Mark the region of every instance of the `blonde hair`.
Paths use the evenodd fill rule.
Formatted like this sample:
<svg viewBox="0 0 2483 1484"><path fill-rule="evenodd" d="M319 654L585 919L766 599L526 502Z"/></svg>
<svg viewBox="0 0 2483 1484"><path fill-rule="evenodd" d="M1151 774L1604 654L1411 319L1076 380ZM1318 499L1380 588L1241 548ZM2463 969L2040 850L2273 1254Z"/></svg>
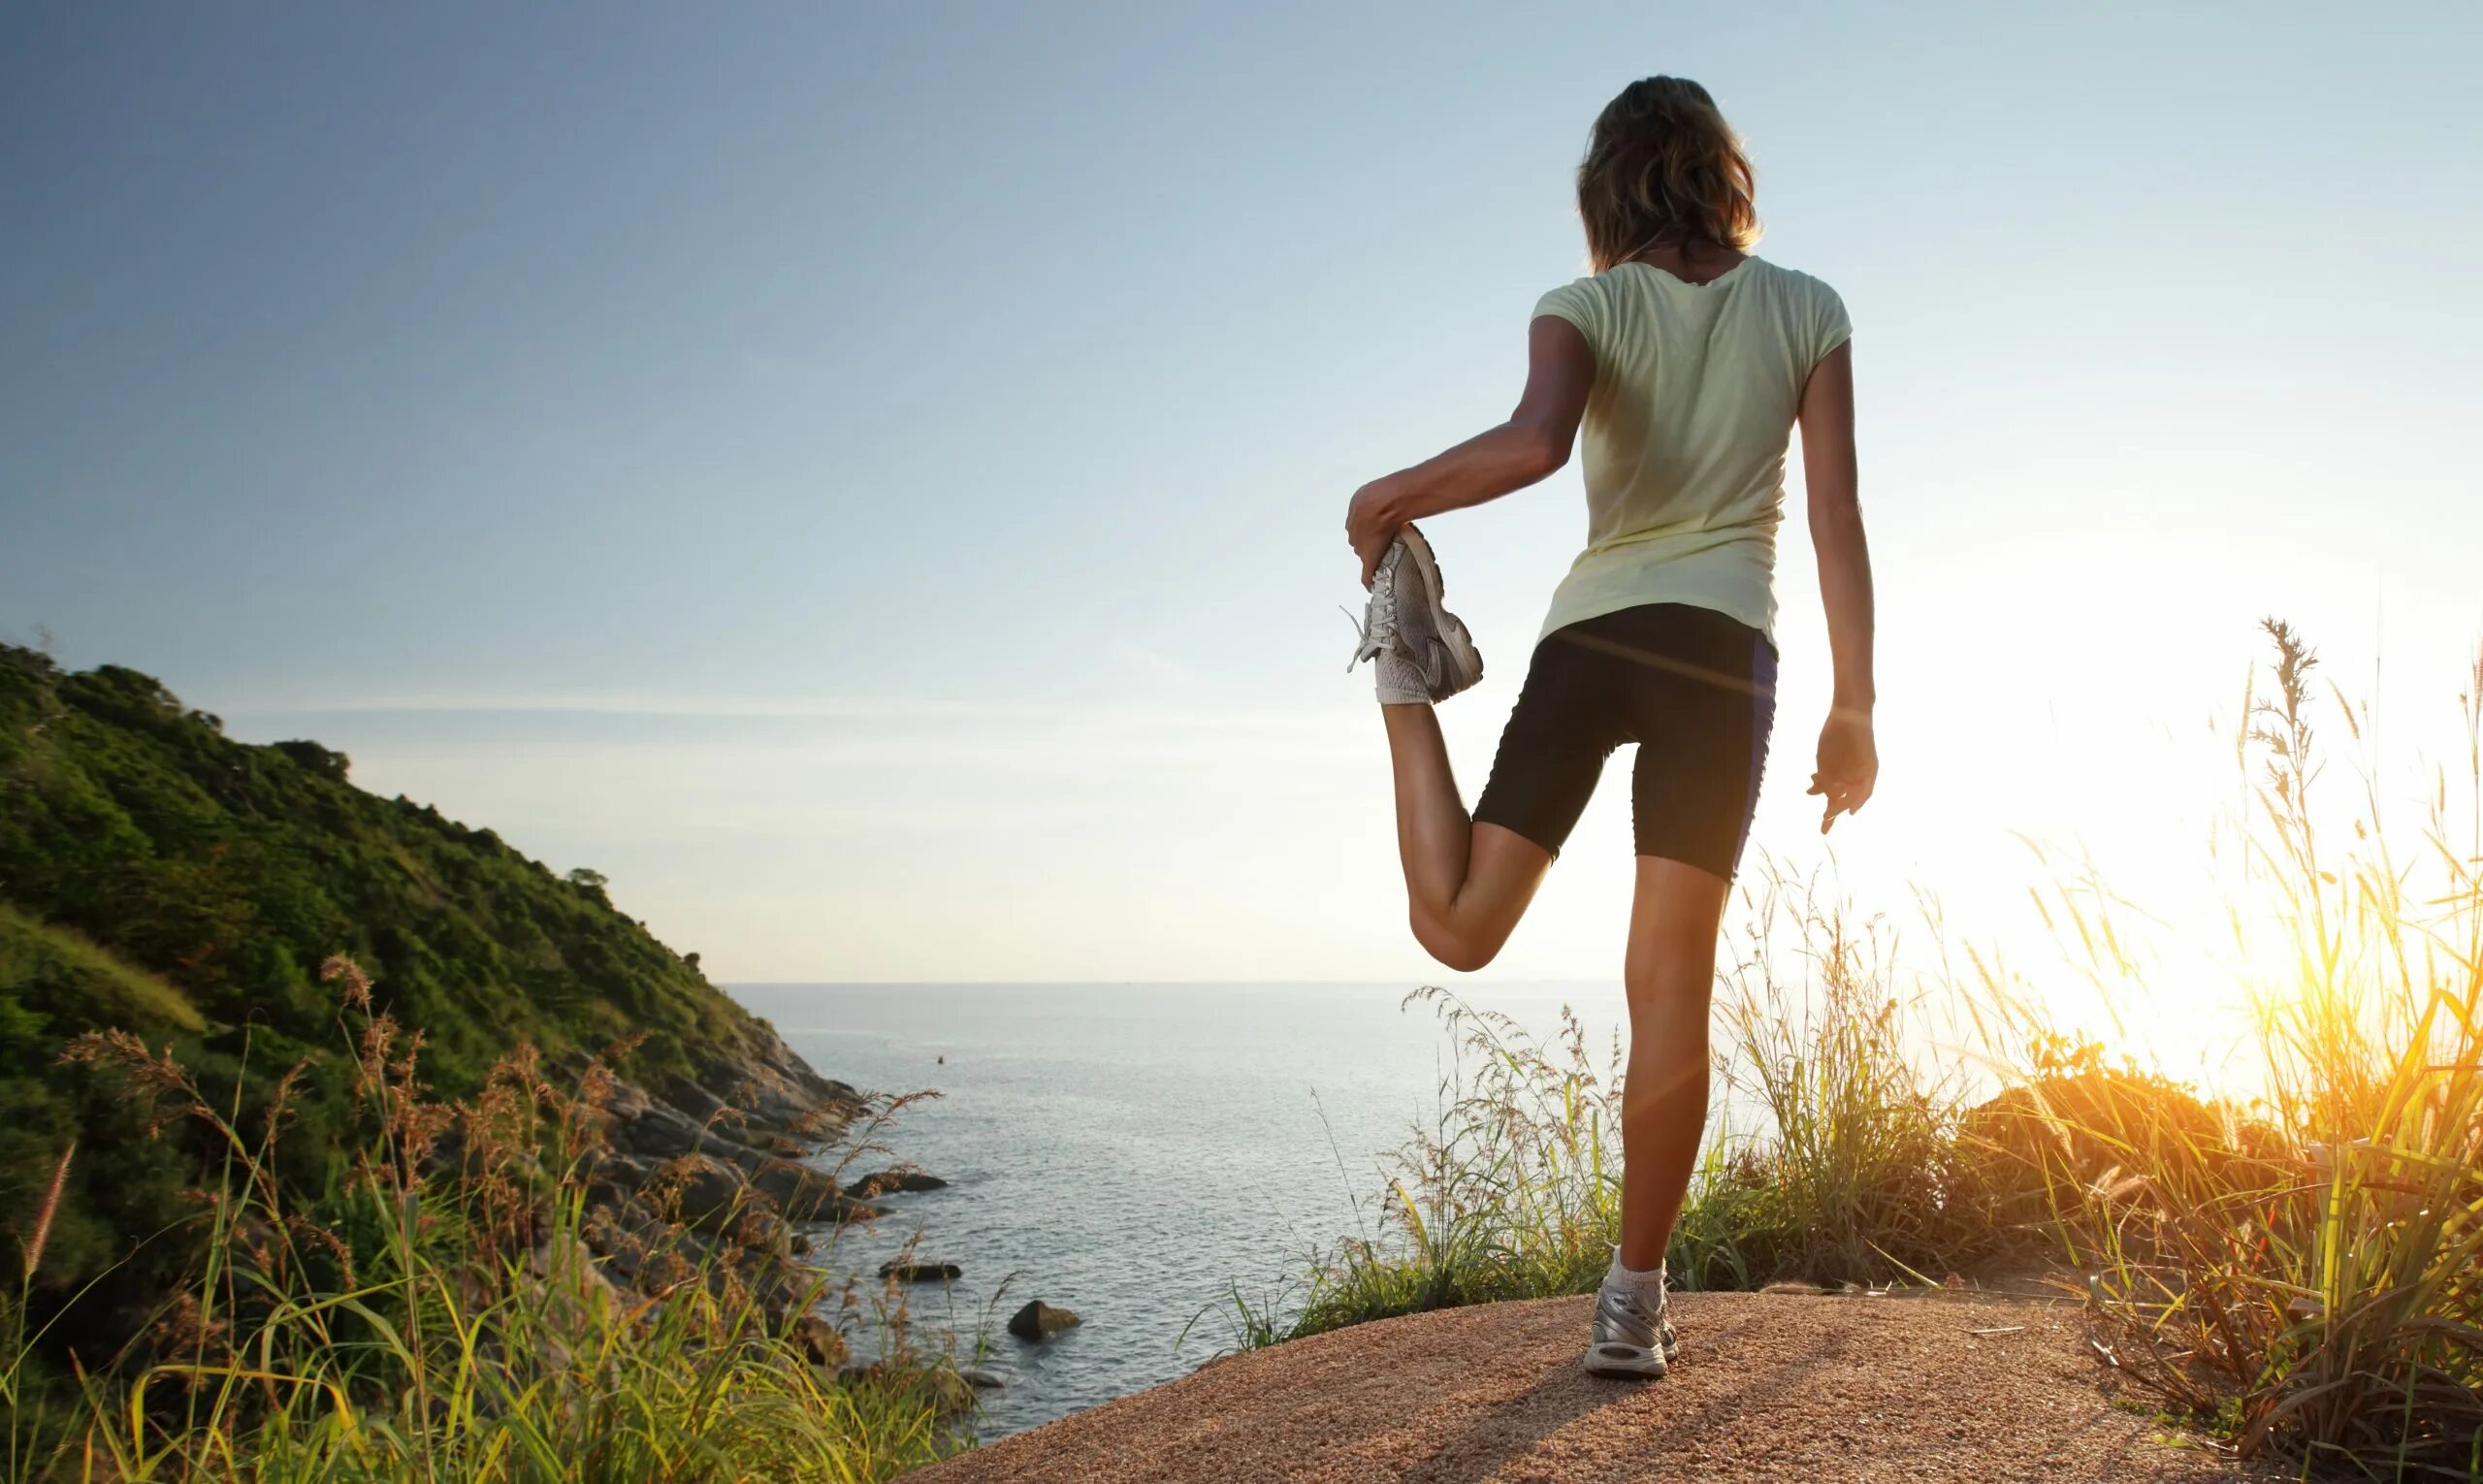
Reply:
<svg viewBox="0 0 2483 1484"><path fill-rule="evenodd" d="M1652 246L1699 242L1738 251L1754 245L1761 231L1755 208L1753 171L1741 144L1703 86L1687 79L1659 76L1629 83L1597 116L1577 177L1578 206L1595 270L1601 272Z"/></svg>

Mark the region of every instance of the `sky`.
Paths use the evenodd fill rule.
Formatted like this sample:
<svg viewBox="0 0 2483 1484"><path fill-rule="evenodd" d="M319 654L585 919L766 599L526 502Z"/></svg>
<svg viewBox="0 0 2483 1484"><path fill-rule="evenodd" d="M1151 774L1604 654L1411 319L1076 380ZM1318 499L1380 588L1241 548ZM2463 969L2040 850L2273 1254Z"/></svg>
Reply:
<svg viewBox="0 0 2483 1484"><path fill-rule="evenodd" d="M1339 605L1362 600L1340 518L1354 488L1498 421L1516 399L1533 298L1586 271L1569 178L1595 112L1631 78L1671 71L1708 83L1756 158L1765 255L1835 284L1854 319L1860 449L1880 603L1881 793L1822 847L1802 785L1828 692L1823 629L1797 495L1780 552L1782 702L1754 850L1891 913L1926 893L1970 932L2018 932L2038 840L2091 850L2139 891L2186 891L2209 814L2240 796L2230 732L2270 613L2305 628L2341 689L2388 720L2369 746L2391 788L2440 741L2483 625L2483 506L2473 464L2483 121L2469 91L2483 17L2473 6L824 5L105 7L32 3L0 16L0 638L149 671L249 741L307 735L348 752L362 786L435 803L561 868L602 870L619 904L723 981L1440 979L1404 931L1381 733ZM1479 789L1542 612L1585 525L1576 468L1429 530L1489 671L1441 714L1468 795ZM1630 887L1624 756L1491 978L1614 978Z"/></svg>

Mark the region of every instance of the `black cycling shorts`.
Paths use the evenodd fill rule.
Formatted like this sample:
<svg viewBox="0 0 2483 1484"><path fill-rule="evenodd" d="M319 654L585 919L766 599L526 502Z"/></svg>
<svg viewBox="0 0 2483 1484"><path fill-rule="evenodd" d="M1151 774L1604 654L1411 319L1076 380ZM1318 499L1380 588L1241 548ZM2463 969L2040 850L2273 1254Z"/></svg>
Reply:
<svg viewBox="0 0 2483 1484"><path fill-rule="evenodd" d="M1632 803L1635 854L1683 861L1729 882L1735 872L1757 801L1774 712L1776 650L1759 631L1709 608L1668 603L1637 606L1564 627L1539 641L1473 819L1503 826L1557 854L1584 809L1609 755L1623 742L1636 743Z"/></svg>

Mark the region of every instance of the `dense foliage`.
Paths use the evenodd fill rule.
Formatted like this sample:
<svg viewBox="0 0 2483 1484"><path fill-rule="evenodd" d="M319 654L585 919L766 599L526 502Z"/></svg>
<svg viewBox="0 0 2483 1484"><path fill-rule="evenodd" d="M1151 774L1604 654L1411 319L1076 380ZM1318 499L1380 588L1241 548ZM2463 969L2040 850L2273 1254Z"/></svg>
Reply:
<svg viewBox="0 0 2483 1484"><path fill-rule="evenodd" d="M555 875L492 834L352 786L346 757L311 741L242 746L148 677L117 667L64 674L43 655L0 645L0 1221L15 1281L0 1288L0 1478L214 1479L883 1479L956 1447L971 1394L950 1366L906 1344L902 1296L874 1366L845 1366L847 1340L874 1312L796 1255L870 1209L836 1199L834 1178L780 1158L849 1116L889 1111L814 1077L775 1037L613 905L593 870Z"/></svg>
<svg viewBox="0 0 2483 1484"><path fill-rule="evenodd" d="M216 717L187 709L155 679L117 666L66 674L40 653L0 645L0 1231L23 1232L69 1140L80 1141L40 1282L67 1289L129 1255L131 1243L174 1223L191 1173L180 1144L145 1140L145 1122L106 1079L58 1059L81 1031L119 1028L177 1052L218 1105L246 1104L297 1062L307 1060L280 1165L289 1180L322 1181L335 1156L330 1130L348 1084L336 1053L336 995L315 974L328 954L349 952L371 972L382 1011L425 1033L425 1074L444 1096L473 1092L496 1058L525 1041L555 1061L638 1035L630 1068L644 1079L692 1074L752 1034L752 1021L683 958L614 909L591 872L561 878L484 829L469 829L405 798L382 799L351 785L344 756L306 740L253 747L226 738ZM150 1258L143 1247L122 1274L144 1279Z"/></svg>

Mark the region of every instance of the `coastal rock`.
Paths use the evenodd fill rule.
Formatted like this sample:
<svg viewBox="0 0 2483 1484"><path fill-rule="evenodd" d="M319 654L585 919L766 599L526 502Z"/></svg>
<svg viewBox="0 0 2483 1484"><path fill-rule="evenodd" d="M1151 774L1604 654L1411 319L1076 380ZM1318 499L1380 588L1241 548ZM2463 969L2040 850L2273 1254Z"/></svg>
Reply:
<svg viewBox="0 0 2483 1484"><path fill-rule="evenodd" d="M963 1379L978 1390L1002 1389L1006 1383L1003 1377L986 1370L977 1368L964 1370L960 1373Z"/></svg>
<svg viewBox="0 0 2483 1484"><path fill-rule="evenodd" d="M946 1188L949 1181L916 1169L904 1167L893 1167L887 1170L869 1175L855 1182L850 1188L853 1194L863 1199L871 1199L893 1193L916 1193Z"/></svg>
<svg viewBox="0 0 2483 1484"><path fill-rule="evenodd" d="M959 1416L973 1411L979 1404L974 1388L962 1377L952 1371L935 1368L922 1373L922 1380L934 1398L942 1414L948 1416Z"/></svg>
<svg viewBox="0 0 2483 1484"><path fill-rule="evenodd" d="M787 1219L798 1221L837 1218L866 1219L882 1213L875 1208L868 1208L848 1200L834 1178L811 1167L783 1159L763 1158L746 1167L752 1187L766 1197Z"/></svg>
<svg viewBox="0 0 2483 1484"><path fill-rule="evenodd" d="M645 1089L628 1079L612 1078L600 1103L601 1109L617 1124L626 1124L646 1113L654 1104ZM583 1073L590 1059L581 1054L573 1053L564 1059L564 1074L574 1077Z"/></svg>
<svg viewBox="0 0 2483 1484"><path fill-rule="evenodd" d="M657 1174L658 1181L678 1180L680 1219L701 1229L720 1228L756 1205L747 1182L736 1170L707 1156L692 1156L684 1160L670 1162Z"/></svg>
<svg viewBox="0 0 2483 1484"><path fill-rule="evenodd" d="M752 1148L710 1140L704 1148L670 1156L619 1149L600 1154L590 1203L603 1205L621 1193L639 1193L654 1201L660 1193L674 1200L681 1219L695 1224L713 1225L744 1212L765 1210L789 1222L843 1222L874 1219L886 1213L881 1208L852 1197L830 1177L806 1164L779 1158ZM670 1145L669 1134L657 1134L659 1145Z"/></svg>
<svg viewBox="0 0 2483 1484"><path fill-rule="evenodd" d="M716 1057L701 1069L695 1082L677 1081L666 1087L667 1100L704 1121L719 1109L736 1110L725 1116L809 1143L822 1142L841 1130L863 1101L850 1084L820 1076L789 1048L766 1021L752 1019L740 1028L740 1045L732 1053ZM727 1089L721 1098L712 1089Z"/></svg>
<svg viewBox="0 0 2483 1484"><path fill-rule="evenodd" d="M812 1364L833 1370L843 1367L848 1359L848 1345L845 1338L830 1321L816 1313L805 1313L796 1318L792 1327L792 1336Z"/></svg>
<svg viewBox="0 0 2483 1484"><path fill-rule="evenodd" d="M1035 1341L1045 1340L1081 1322L1080 1316L1073 1310L1035 1300L1026 1304L1010 1318L1007 1325L1009 1332L1019 1339Z"/></svg>
<svg viewBox="0 0 2483 1484"><path fill-rule="evenodd" d="M654 1161L606 1149L594 1157L594 1166L586 1196L589 1210L618 1209L625 1207L643 1208L645 1203L637 1196L653 1177ZM650 1213L641 1210L631 1212L633 1219Z"/></svg>
<svg viewBox="0 0 2483 1484"><path fill-rule="evenodd" d="M879 1268L879 1277L903 1282L947 1282L955 1280L963 1274L959 1264L945 1262L909 1262L891 1261Z"/></svg>
<svg viewBox="0 0 2483 1484"><path fill-rule="evenodd" d="M649 1101L637 1113L619 1123L613 1134L614 1146L628 1152L651 1158L676 1158L699 1152L737 1162L747 1159L772 1157L771 1152L739 1136L748 1131L740 1124L725 1125L694 1117L669 1104Z"/></svg>

